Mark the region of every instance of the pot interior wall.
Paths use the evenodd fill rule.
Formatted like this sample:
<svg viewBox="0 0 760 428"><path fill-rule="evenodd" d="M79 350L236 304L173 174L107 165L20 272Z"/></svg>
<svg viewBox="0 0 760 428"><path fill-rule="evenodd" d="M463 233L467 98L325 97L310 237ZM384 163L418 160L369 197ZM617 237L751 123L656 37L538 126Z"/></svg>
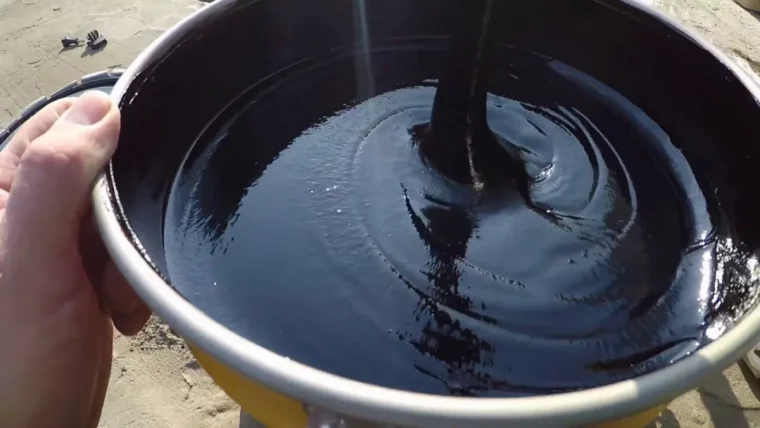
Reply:
<svg viewBox="0 0 760 428"><path fill-rule="evenodd" d="M153 58L153 65L136 77L122 99L123 125L120 146L112 163L112 181L129 225L160 274L167 277L162 234L165 204L175 173L194 142L216 115L250 87L278 71L337 49L356 45L355 81L336 82L336 89L354 91L357 101L367 97L361 68L373 63L368 61L360 41L368 41L372 52L404 38L447 38L458 16L456 6L462 2L451 0L241 0L222 13L207 18L162 58ZM715 189L723 212L721 234L729 234L755 248L760 238L760 232L751 220L759 217L755 185L758 181L760 107L756 99L723 64L685 35L641 11L615 0L506 0L494 2L495 41L554 58L588 74L618 91L660 125L679 147L696 171L704 189ZM250 180L251 171L228 170L226 180ZM377 62L370 74L387 76L395 70L384 68ZM256 150L267 152L266 141L256 141ZM270 109L281 109L284 116L291 105L271 105ZM442 70L425 70L435 79ZM418 66L411 60L408 67Z"/></svg>

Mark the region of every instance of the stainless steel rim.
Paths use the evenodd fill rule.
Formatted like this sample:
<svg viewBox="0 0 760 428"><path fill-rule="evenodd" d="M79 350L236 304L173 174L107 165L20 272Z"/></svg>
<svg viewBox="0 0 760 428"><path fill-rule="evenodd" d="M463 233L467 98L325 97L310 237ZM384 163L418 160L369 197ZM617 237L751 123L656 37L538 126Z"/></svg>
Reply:
<svg viewBox="0 0 760 428"><path fill-rule="evenodd" d="M271 352L230 331L194 307L169 286L149 265L134 246L117 220L116 212L119 208L111 203L105 177L101 175L93 191L94 212L101 235L111 256L128 281L153 311L189 341L241 374L296 399L351 415L389 423L420 426L502 426L506 423L522 426L572 426L610 420L658 405L695 386L708 373L723 369L738 359L754 345L760 331L760 309L756 307L736 326L717 341L706 346L694 354L658 371L631 380L576 392L521 398L464 398L429 395L391 389L354 381L314 369ZM238 0L217 0L187 17L152 43L129 67L113 89L111 95L113 101L119 103L131 81L141 72L160 59L184 36L192 29L235 5ZM672 21L659 12L630 0L620 0L632 7L645 11L696 42L729 68L752 94L756 100L760 100L760 88L724 55L691 31Z"/></svg>

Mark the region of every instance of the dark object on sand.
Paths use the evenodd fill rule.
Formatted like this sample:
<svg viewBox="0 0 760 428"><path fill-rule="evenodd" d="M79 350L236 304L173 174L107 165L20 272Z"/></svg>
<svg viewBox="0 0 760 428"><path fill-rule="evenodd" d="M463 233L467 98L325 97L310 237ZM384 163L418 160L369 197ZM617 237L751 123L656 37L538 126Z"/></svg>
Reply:
<svg viewBox="0 0 760 428"><path fill-rule="evenodd" d="M67 36L60 40L64 49L67 48L74 46L79 46L80 42L79 38Z"/></svg>
<svg viewBox="0 0 760 428"><path fill-rule="evenodd" d="M103 36L95 29L87 34L87 46L92 49L96 50L100 49L106 45L107 39Z"/></svg>

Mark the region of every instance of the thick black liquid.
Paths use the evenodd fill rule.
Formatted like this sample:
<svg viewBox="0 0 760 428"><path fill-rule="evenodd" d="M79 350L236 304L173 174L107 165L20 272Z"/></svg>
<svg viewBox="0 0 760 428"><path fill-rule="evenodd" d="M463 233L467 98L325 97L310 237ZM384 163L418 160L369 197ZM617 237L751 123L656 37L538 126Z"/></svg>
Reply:
<svg viewBox="0 0 760 428"><path fill-rule="evenodd" d="M514 144L498 137L490 130L487 120L487 104L492 52L493 0L456 0L457 22L451 36L448 63L437 85L429 123L416 125L412 130L415 142L425 163L449 179L471 186L477 191L487 188L491 190L508 185L517 185L522 191L522 196L527 197L525 188L527 180Z"/></svg>
<svg viewBox="0 0 760 428"><path fill-rule="evenodd" d="M369 383L429 393L490 396L541 394L601 385L652 371L684 356L719 336L754 302L757 289L756 260L729 240L716 238L721 214L665 131L609 87L559 62L504 46L494 46L486 106L487 121L496 138L514 144L527 176L527 204L511 186L481 191L440 174L421 159L414 132L429 121L439 72L447 62L447 41L416 39L372 51L375 97L356 99L354 51L296 65L258 84L220 115L196 144L178 175L166 209L165 242L170 281L189 301L231 329L280 354L330 372Z"/></svg>

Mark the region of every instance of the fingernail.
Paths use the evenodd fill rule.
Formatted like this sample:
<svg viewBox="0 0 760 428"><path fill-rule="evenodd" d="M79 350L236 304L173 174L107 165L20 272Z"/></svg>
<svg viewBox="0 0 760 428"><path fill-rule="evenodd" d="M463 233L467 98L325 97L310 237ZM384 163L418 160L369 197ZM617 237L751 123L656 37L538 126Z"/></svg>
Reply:
<svg viewBox="0 0 760 428"><path fill-rule="evenodd" d="M111 108L111 102L109 96L101 92L88 92L79 96L75 102L63 116L62 120L66 122L81 125L94 125L103 119Z"/></svg>

